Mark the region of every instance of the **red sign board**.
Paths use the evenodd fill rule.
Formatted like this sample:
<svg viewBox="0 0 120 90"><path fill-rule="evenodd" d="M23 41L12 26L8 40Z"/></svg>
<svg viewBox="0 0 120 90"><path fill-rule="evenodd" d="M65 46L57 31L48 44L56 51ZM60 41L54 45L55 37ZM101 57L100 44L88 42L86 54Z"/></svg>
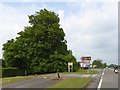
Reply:
<svg viewBox="0 0 120 90"><path fill-rule="evenodd" d="M89 56L85 56L87 57L82 57L82 60L91 60L91 57Z"/></svg>

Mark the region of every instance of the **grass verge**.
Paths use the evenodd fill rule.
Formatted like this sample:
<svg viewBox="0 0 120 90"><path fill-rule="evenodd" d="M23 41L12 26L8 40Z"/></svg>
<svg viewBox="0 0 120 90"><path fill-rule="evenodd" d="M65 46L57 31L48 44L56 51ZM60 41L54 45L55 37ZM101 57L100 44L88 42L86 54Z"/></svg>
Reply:
<svg viewBox="0 0 120 90"><path fill-rule="evenodd" d="M81 69L75 72L63 72L63 74L97 74L97 71L95 70L83 70Z"/></svg>
<svg viewBox="0 0 120 90"><path fill-rule="evenodd" d="M49 88L84 88L89 84L92 79L93 78L68 78L52 86L48 87Z"/></svg>

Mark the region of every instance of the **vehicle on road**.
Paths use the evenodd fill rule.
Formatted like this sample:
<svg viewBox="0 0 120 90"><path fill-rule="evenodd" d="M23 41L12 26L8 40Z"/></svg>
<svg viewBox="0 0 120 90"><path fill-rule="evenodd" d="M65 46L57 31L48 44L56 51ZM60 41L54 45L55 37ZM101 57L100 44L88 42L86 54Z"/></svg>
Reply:
<svg viewBox="0 0 120 90"><path fill-rule="evenodd" d="M115 73L117 74L118 73L118 69L115 69Z"/></svg>
<svg viewBox="0 0 120 90"><path fill-rule="evenodd" d="M117 75L118 71L118 67L114 67L114 71Z"/></svg>

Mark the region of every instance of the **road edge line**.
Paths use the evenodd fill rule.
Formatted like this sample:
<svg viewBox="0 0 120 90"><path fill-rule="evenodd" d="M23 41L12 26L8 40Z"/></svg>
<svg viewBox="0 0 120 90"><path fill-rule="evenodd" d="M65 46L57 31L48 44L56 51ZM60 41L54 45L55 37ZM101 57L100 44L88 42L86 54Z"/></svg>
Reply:
<svg viewBox="0 0 120 90"><path fill-rule="evenodd" d="M103 77L105 69L104 69L102 73L102 75L100 79L100 81L98 85L97 90L100 90L103 79Z"/></svg>

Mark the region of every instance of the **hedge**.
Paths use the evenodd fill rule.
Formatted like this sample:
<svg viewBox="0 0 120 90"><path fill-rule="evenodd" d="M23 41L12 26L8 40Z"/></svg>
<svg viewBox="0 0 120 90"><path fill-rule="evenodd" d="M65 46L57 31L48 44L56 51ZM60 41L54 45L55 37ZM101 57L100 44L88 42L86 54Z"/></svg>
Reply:
<svg viewBox="0 0 120 90"><path fill-rule="evenodd" d="M9 77L20 76L24 75L24 71L22 70L17 69L19 68L2 68L2 77Z"/></svg>

